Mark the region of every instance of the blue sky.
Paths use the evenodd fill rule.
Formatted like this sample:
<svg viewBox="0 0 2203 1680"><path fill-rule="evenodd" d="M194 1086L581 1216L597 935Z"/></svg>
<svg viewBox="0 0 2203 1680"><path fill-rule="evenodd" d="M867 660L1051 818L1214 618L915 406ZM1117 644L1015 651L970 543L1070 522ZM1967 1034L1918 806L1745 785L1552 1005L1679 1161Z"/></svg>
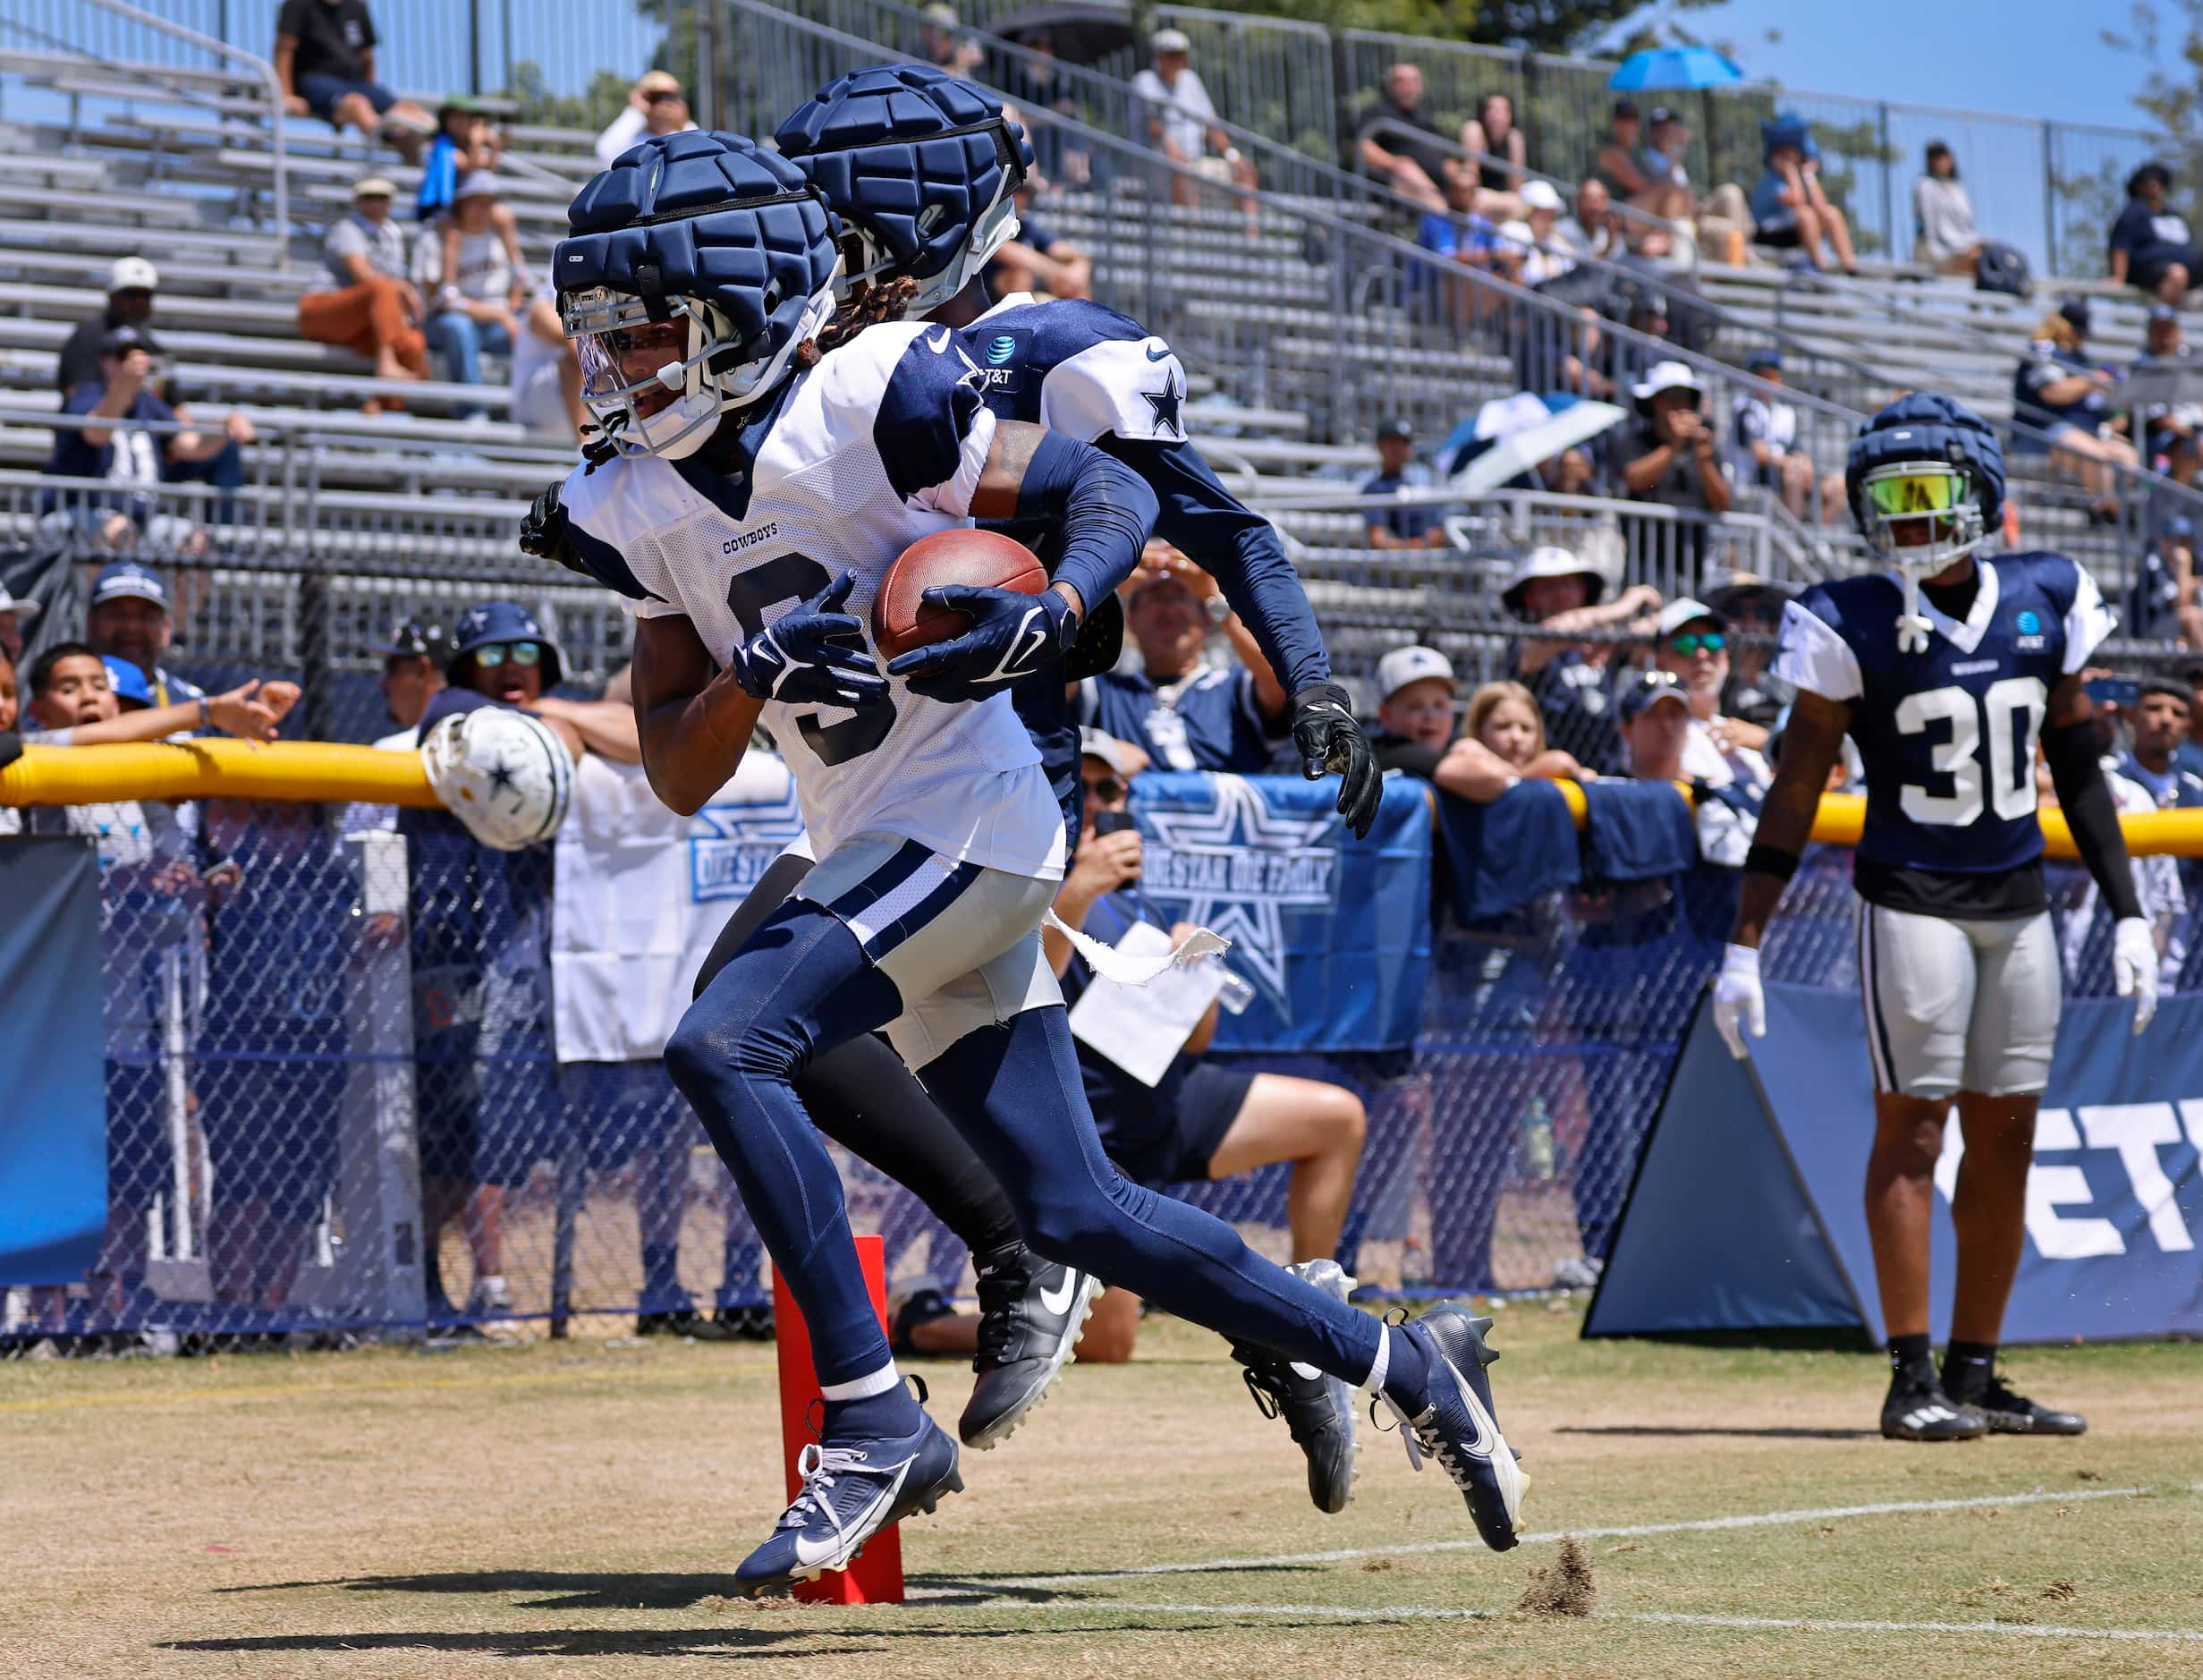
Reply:
<svg viewBox="0 0 2203 1680"><path fill-rule="evenodd" d="M1702 38L1724 38L1737 44L1745 71L1810 91L2047 116L2072 122L2139 127L2140 119L2128 100L2146 73L2138 55L2115 51L2099 41L2100 28L2126 21L2123 0L2099 4L2071 0L1726 0L1722 5L1683 14L1683 24ZM2177 19L2176 0L2164 0L2160 11ZM1778 44L1764 40L1770 27L1782 32Z"/></svg>

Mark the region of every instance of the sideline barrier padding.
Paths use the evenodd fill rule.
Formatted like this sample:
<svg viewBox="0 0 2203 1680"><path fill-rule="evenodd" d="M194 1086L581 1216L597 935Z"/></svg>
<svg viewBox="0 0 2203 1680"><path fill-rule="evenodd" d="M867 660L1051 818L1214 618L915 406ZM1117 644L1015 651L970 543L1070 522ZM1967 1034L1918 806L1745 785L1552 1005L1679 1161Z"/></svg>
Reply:
<svg viewBox="0 0 2203 1680"><path fill-rule="evenodd" d="M82 747L25 746L21 758L0 771L0 806L62 805L113 801L220 797L436 807L419 754L386 751L362 745L314 742L258 743L212 736L182 743L152 743Z"/></svg>

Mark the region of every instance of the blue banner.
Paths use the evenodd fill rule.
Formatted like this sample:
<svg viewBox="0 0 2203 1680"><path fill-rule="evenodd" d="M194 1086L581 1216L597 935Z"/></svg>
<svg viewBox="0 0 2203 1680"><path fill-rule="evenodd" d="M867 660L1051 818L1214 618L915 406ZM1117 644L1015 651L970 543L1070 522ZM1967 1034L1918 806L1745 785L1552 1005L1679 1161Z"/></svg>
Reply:
<svg viewBox="0 0 2203 1680"><path fill-rule="evenodd" d="M1458 921L1470 926L1511 912L1547 893L1574 887L1581 877L1580 841L1569 807L1558 786L1548 780L1530 780L1519 783L1495 800L1482 804L1441 792L1436 794L1440 836L1446 849L1452 906Z"/></svg>
<svg viewBox="0 0 2203 1680"><path fill-rule="evenodd" d="M1214 1046L1218 1050L1361 1051L1402 1048L1415 1041L1430 950L1431 804L1427 785L1401 776L1388 779L1377 820L1367 840L1354 841L1335 812L1336 781L1149 772L1137 781L1132 808L1145 842L1142 892L1174 917L1206 925L1233 944L1226 962L1255 988L1256 999L1242 1014L1223 1016Z"/></svg>
<svg viewBox="0 0 2203 1680"><path fill-rule="evenodd" d="M98 861L89 839L58 836L0 838L0 902L9 908L0 921L0 998L7 999L8 1024L0 1039L0 1285L64 1284L75 1279L95 1263L101 1243L107 1206L103 1014L99 986L100 919Z"/></svg>
<svg viewBox="0 0 2203 1680"><path fill-rule="evenodd" d="M1728 1058L1702 1008L1648 1144L1606 1277L1586 1328L1589 1335L1857 1322L1879 1342L1884 1330L1860 1192L1875 1124L1863 1018L1856 995L1793 985L1767 985L1768 1031L1746 1067ZM2169 996L2143 1039L2131 1037L2132 1005L2114 999L2068 998L2035 1138L2022 1256L2003 1333L2006 1343L2055 1342L2203 1332L2203 995ZM1947 1329L1954 1273L1955 1236L1949 1211L1963 1155L1953 1116L1938 1167L1931 1256L1931 1325ZM1706 1209L1727 1210L1709 1227Z"/></svg>

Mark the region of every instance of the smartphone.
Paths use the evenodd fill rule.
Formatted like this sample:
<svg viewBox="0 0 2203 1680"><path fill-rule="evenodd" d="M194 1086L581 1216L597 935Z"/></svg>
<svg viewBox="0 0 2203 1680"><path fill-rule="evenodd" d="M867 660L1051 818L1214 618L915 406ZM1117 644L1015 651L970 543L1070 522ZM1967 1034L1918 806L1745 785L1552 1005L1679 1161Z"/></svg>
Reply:
<svg viewBox="0 0 2203 1680"><path fill-rule="evenodd" d="M1126 811L1104 810L1097 813L1094 821L1094 829L1097 836L1118 832L1137 830L1137 823L1132 815Z"/></svg>
<svg viewBox="0 0 2203 1680"><path fill-rule="evenodd" d="M2089 679L2085 684L2085 690L2091 700L2100 704L2106 703L2131 708L2139 703L2139 683L2136 678L2111 676Z"/></svg>

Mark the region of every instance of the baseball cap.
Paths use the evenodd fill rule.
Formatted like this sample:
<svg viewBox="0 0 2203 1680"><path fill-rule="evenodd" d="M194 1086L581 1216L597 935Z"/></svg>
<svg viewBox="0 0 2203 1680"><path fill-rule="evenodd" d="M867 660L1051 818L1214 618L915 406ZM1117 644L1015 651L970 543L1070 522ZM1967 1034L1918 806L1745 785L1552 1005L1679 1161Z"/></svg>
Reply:
<svg viewBox="0 0 2203 1680"><path fill-rule="evenodd" d="M1683 598L1670 602L1664 607L1657 618L1657 634L1663 638L1676 634L1684 625L1699 620L1711 620L1718 629L1726 630L1729 624L1724 615L1705 603L1691 598Z"/></svg>
<svg viewBox="0 0 2203 1680"><path fill-rule="evenodd" d="M1549 182L1540 180L1531 180L1524 184L1520 193L1522 201L1529 209L1541 209L1559 212L1565 207L1558 191Z"/></svg>
<svg viewBox="0 0 2203 1680"><path fill-rule="evenodd" d="M33 599L20 599L13 597L4 582L0 582L0 613L14 613L20 620L26 620L38 615L42 609L42 603Z"/></svg>
<svg viewBox="0 0 2203 1680"><path fill-rule="evenodd" d="M2191 542L2194 536L2194 523L2188 515L2175 513L2167 516L2160 522L2159 530L2161 538ZM4 609L5 591L0 589L0 611Z"/></svg>
<svg viewBox="0 0 2203 1680"><path fill-rule="evenodd" d="M488 644L525 641L538 641L544 649L541 667L545 689L556 685L563 678L558 647L527 609L509 600L492 600L470 608L458 622L447 656L446 675L451 676L476 649Z"/></svg>
<svg viewBox="0 0 2203 1680"><path fill-rule="evenodd" d="M124 325L111 328L100 338L100 353L104 356L121 356L132 350L141 349L151 352L155 346L149 336L135 327Z"/></svg>
<svg viewBox="0 0 2203 1680"><path fill-rule="evenodd" d="M440 628L419 616L410 616L399 621L384 641L369 645L366 651L384 657L432 657L444 641Z"/></svg>
<svg viewBox="0 0 2203 1680"><path fill-rule="evenodd" d="M108 674L111 687L120 701L148 708L155 703L155 697L141 668L134 662L110 655L102 657Z"/></svg>
<svg viewBox="0 0 2203 1680"><path fill-rule="evenodd" d="M1781 370L1783 367L1783 360L1779 352L1771 348L1763 348L1751 352L1745 361L1748 371L1759 371L1767 369Z"/></svg>
<svg viewBox="0 0 2203 1680"><path fill-rule="evenodd" d="M2179 311L2173 305L2160 301L2152 305L2147 315L2148 323L2153 324L2179 318Z"/></svg>
<svg viewBox="0 0 2203 1680"><path fill-rule="evenodd" d="M1157 55L1168 54L1190 54L1191 43L1190 37L1183 31L1172 27L1157 30L1150 39L1151 51Z"/></svg>
<svg viewBox="0 0 2203 1680"><path fill-rule="evenodd" d="M166 610L168 605L165 587L157 573L134 561L117 561L103 566L96 575L89 604L93 607L114 599L129 598L147 600Z"/></svg>
<svg viewBox="0 0 2203 1680"><path fill-rule="evenodd" d="M1081 726L1080 732L1080 757L1092 757L1105 763L1120 778L1128 780L1135 774L1124 742L1096 727Z"/></svg>
<svg viewBox="0 0 2203 1680"><path fill-rule="evenodd" d="M459 182L454 193L454 201L476 196L496 196L501 191L501 184L497 177L489 170L478 170L470 173Z"/></svg>
<svg viewBox="0 0 2203 1680"><path fill-rule="evenodd" d="M1411 441L1414 435L1411 423L1402 417L1394 416L1383 420L1377 427L1375 437L1378 439L1397 438Z"/></svg>
<svg viewBox="0 0 2203 1680"><path fill-rule="evenodd" d="M394 197L397 194L394 183L387 178L377 175L367 175L355 180L351 194L354 200L371 196Z"/></svg>
<svg viewBox="0 0 2203 1680"><path fill-rule="evenodd" d="M1640 107L1634 100L1624 98L1614 101L1611 114L1614 118L1635 118L1640 115Z"/></svg>
<svg viewBox="0 0 2203 1680"><path fill-rule="evenodd" d="M1704 388L1692 369L1683 362L1671 360L1654 363L1643 382L1632 385L1631 388L1634 397L1640 401L1648 401L1662 392L1673 389L1687 389L1702 395Z"/></svg>
<svg viewBox="0 0 2203 1680"><path fill-rule="evenodd" d="M116 259L111 268L109 294L129 290L157 291L159 281L158 270L152 262L141 257L127 256Z"/></svg>
<svg viewBox="0 0 2203 1680"><path fill-rule="evenodd" d="M2089 301L2084 297L2074 296L2062 300L2057 312L2076 332L2085 336L2090 331L2091 315Z"/></svg>
<svg viewBox="0 0 2203 1680"><path fill-rule="evenodd" d="M1392 649L1380 659L1377 672L1377 687L1381 700L1387 700L1401 689L1415 682L1433 678L1445 681L1451 690L1456 683L1455 672L1449 659L1438 650L1426 646L1415 645Z"/></svg>
<svg viewBox="0 0 2203 1680"><path fill-rule="evenodd" d="M1597 603L1604 590L1606 580L1602 571L1559 545L1547 544L1535 547L1521 560L1500 598L1512 611L1521 611L1521 593L1529 582L1541 578L1581 575L1590 581L1587 602Z"/></svg>
<svg viewBox="0 0 2203 1680"><path fill-rule="evenodd" d="M1654 705L1665 700L1687 708L1688 700L1679 679L1672 673L1654 670L1643 672L1623 686L1618 703L1620 717L1624 723L1633 722Z"/></svg>
<svg viewBox="0 0 2203 1680"><path fill-rule="evenodd" d="M1663 106L1655 106L1649 115L1649 125L1656 126L1677 119L1676 113L1669 107Z"/></svg>

